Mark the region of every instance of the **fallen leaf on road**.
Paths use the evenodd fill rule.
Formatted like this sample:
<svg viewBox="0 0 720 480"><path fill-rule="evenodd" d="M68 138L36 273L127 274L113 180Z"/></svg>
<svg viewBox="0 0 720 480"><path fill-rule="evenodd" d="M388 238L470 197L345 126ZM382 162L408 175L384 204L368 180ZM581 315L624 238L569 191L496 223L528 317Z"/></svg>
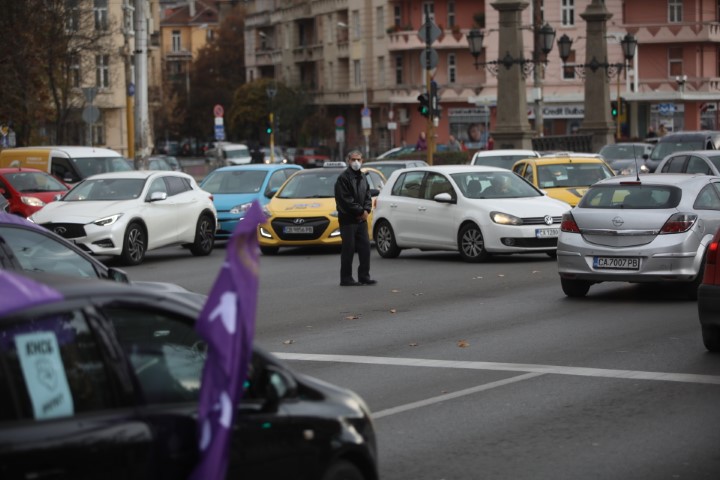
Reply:
<svg viewBox="0 0 720 480"><path fill-rule="evenodd" d="M344 317L346 318L344 319L348 320L352 320L359 319L360 317L360 315L352 315Z"/></svg>
<svg viewBox="0 0 720 480"><path fill-rule="evenodd" d="M393 308L394 309L390 309L390 313L397 313L397 310Z"/></svg>
<svg viewBox="0 0 720 480"><path fill-rule="evenodd" d="M461 348L464 348L469 347L470 344L465 340L460 340L457 342L457 346Z"/></svg>
<svg viewBox="0 0 720 480"><path fill-rule="evenodd" d="M390 291L393 293L398 293L401 291L397 289L394 289Z"/></svg>
<svg viewBox="0 0 720 480"><path fill-rule="evenodd" d="M483 277L481 276L476 276L478 277L474 277L471 279L483 279Z"/></svg>
<svg viewBox="0 0 720 480"><path fill-rule="evenodd" d="M538 271L534 270L533 272L532 270L532 274L540 273L540 271Z"/></svg>
<svg viewBox="0 0 720 480"><path fill-rule="evenodd" d="M294 342L294 340L291 339L283 341L283 344L290 345L288 344L293 344Z"/></svg>
<svg viewBox="0 0 720 480"><path fill-rule="evenodd" d="M423 293L413 293L414 296L419 296L423 295Z"/></svg>
<svg viewBox="0 0 720 480"><path fill-rule="evenodd" d="M502 274L498 274L498 277L503 277L506 275Z"/></svg>
<svg viewBox="0 0 720 480"><path fill-rule="evenodd" d="M409 346L414 347L418 346L418 344L416 343L410 343Z"/></svg>

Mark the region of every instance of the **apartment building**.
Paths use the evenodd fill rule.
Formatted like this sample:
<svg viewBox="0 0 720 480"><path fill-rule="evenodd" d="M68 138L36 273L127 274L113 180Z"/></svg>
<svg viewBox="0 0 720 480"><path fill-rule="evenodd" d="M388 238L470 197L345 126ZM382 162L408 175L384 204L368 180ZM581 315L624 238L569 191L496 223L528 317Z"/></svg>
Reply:
<svg viewBox="0 0 720 480"><path fill-rule="evenodd" d="M246 39L247 80L273 78L291 85L304 85L329 117L344 117L346 145L363 145L362 110L369 108L371 123L369 138L373 152L415 140L427 121L417 112L418 95L426 90L426 72L420 60L426 46L416 33L429 17L443 32L432 45L438 59L430 74L438 85L442 113L436 130L438 142L444 143L450 133L467 142L470 125L484 123L492 130L496 113L497 79L491 67L506 54L498 43L499 13L487 2L468 0L429 1L425 0L257 0L247 2ZM605 0L605 7L612 16L607 23L607 59L596 59L603 64L625 64L620 41L628 32L638 38L637 54L618 75L611 68L610 98L623 97L628 108L619 114L623 136L642 137L650 125L664 124L671 129L717 128L719 12L718 0ZM533 58L533 28L546 23L556 31L556 40L566 34L573 42L568 64L563 64L555 44L537 82L531 69L526 77L528 120L533 129L545 135L573 134L583 123L585 104L583 79L585 67L593 59L585 59L586 23L581 17L592 0L529 0L522 13L524 58ZM483 52L475 60L468 49L467 34L474 28L482 28L484 35ZM542 127L534 126L537 109L542 112Z"/></svg>

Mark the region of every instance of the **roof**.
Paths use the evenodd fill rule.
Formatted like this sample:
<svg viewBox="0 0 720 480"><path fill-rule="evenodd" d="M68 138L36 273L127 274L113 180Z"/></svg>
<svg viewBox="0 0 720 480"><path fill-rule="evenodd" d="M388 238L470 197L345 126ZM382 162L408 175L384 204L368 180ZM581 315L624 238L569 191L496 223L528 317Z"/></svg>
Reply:
<svg viewBox="0 0 720 480"><path fill-rule="evenodd" d="M13 152L26 152L24 151L38 152L50 149L63 152L73 158L79 158L105 156L110 157L121 157L120 153L110 149L100 147L80 146L31 146L29 147L20 147L2 150L9 154Z"/></svg>
<svg viewBox="0 0 720 480"><path fill-rule="evenodd" d="M211 2L207 2L203 0L194 0L195 6L195 14L190 16L190 4L185 4L172 8L167 8L164 12L166 16L160 22L161 26L180 25L199 25L212 23L213 24L219 24L219 15L218 10Z"/></svg>
<svg viewBox="0 0 720 480"><path fill-rule="evenodd" d="M421 170L422 171L430 171L448 174L471 172L510 172L509 169L497 167L478 165L439 165L435 166L413 167L397 171L400 172L404 172Z"/></svg>
<svg viewBox="0 0 720 480"><path fill-rule="evenodd" d="M214 172L235 171L268 171L281 169L286 168L290 168L300 170L302 170L302 167L298 165L288 164L245 164L241 165L235 165L222 167L218 169L214 170Z"/></svg>
<svg viewBox="0 0 720 480"><path fill-rule="evenodd" d="M498 149L494 150L483 150L475 152L473 156L481 157L485 156L508 155L526 155L529 157L536 157L540 155L539 152L533 150L519 149Z"/></svg>
<svg viewBox="0 0 720 480"><path fill-rule="evenodd" d="M166 176L170 175L185 178L194 181L193 177L182 172L166 170L129 170L131 171L112 172L96 174L91 177L93 180L98 179L111 179L115 178L138 179L146 179L152 176L156 176L161 175Z"/></svg>
<svg viewBox="0 0 720 480"><path fill-rule="evenodd" d="M603 157L597 156L576 156L572 154L568 156L557 156L534 158L525 159L531 161L538 165L565 164L566 163L604 163Z"/></svg>
<svg viewBox="0 0 720 480"><path fill-rule="evenodd" d="M27 172L32 172L36 173L47 174L45 171L33 168L21 167L7 167L5 168L0 168L0 174L10 173Z"/></svg>
<svg viewBox="0 0 720 480"><path fill-rule="evenodd" d="M698 181L706 181L710 179L720 179L720 177L702 174L690 174L682 173L678 174L670 173L650 173L646 174L640 174L640 183L648 185L666 185L679 186L683 184L691 184ZM622 182L635 182L637 177L634 174L606 178L595 184L618 184Z"/></svg>

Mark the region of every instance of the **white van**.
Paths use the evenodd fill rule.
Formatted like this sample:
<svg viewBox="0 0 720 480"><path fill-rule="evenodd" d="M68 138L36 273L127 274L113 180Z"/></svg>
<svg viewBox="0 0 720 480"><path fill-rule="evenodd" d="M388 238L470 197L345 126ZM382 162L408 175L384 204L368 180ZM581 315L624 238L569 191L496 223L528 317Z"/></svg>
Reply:
<svg viewBox="0 0 720 480"><path fill-rule="evenodd" d="M89 176L99 173L134 170L133 165L126 159L114 150L98 147L76 146L38 146L3 149L0 153L0 167L25 167L43 170L68 183L76 183Z"/></svg>

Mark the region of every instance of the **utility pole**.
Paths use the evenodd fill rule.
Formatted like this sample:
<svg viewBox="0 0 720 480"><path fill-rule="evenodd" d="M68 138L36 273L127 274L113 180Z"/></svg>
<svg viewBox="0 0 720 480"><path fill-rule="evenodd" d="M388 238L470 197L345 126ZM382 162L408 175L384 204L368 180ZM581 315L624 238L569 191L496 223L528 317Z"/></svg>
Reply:
<svg viewBox="0 0 720 480"><path fill-rule="evenodd" d="M542 0L533 0L533 20L532 24L533 34L533 49L534 73L533 78L534 82L535 104L535 125L538 138L542 137L544 134L543 101L542 79L544 71L544 65L541 61L541 43L540 36L542 24L542 11L541 6Z"/></svg>
<svg viewBox="0 0 720 480"><path fill-rule="evenodd" d="M130 44L130 40L134 35L133 23L134 7L129 4L130 0L123 0L123 8L124 18L123 27L124 40L123 51L125 66L126 102L127 147L127 158L135 159L135 136L134 111L133 98L135 86L132 76L132 52Z"/></svg>
<svg viewBox="0 0 720 480"><path fill-rule="evenodd" d="M428 165L433 165L433 154L435 150L435 126L436 116L439 111L437 103L437 89L432 87L432 81L431 70L437 66L437 53L431 48L431 44L439 37L440 30L431 18L430 13L430 5L425 3L425 23L420 29L419 33L421 38L425 41L426 46L421 58L425 69L425 81L426 93L430 108L427 117L426 125L427 161Z"/></svg>
<svg viewBox="0 0 720 480"><path fill-rule="evenodd" d="M145 169L147 165L147 158L149 154L149 130L148 97L147 58L147 0L135 0L135 9L134 13L135 25L135 73L136 77L135 104L135 122L136 154L135 163L137 168Z"/></svg>

